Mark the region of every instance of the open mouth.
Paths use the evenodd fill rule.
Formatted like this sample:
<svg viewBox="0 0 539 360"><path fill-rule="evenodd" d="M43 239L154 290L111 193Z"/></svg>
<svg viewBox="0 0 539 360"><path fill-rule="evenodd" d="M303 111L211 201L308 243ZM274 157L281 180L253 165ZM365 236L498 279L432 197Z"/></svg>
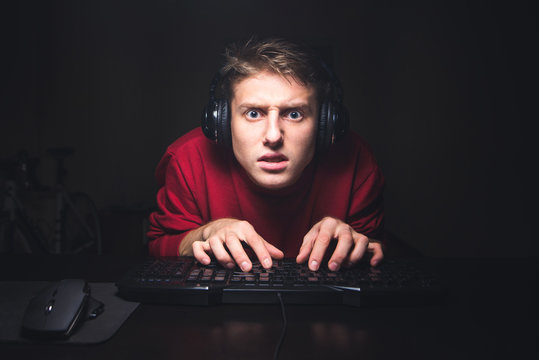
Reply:
<svg viewBox="0 0 539 360"><path fill-rule="evenodd" d="M268 154L264 155L257 159L258 164L263 170L272 171L281 171L285 169L288 165L288 158L281 154Z"/></svg>

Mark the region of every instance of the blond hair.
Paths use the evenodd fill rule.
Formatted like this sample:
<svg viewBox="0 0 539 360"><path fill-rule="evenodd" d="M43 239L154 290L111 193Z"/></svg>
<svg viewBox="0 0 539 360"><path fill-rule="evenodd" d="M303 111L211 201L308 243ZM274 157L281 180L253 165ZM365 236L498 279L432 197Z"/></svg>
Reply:
<svg viewBox="0 0 539 360"><path fill-rule="evenodd" d="M284 77L290 77L302 85L315 88L319 98L333 97L332 93L334 80L325 65L317 54L310 48L303 44L278 38L270 38L259 40L253 37L244 42L233 43L226 47L224 54L225 61L219 72L221 77L221 88L226 98L230 99L233 93L233 86L243 79L263 71L269 71Z"/></svg>

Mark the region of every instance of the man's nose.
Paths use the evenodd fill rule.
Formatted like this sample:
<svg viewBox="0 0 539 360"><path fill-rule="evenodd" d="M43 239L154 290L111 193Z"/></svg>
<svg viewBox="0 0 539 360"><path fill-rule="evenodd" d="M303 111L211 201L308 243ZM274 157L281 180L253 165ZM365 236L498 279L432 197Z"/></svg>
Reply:
<svg viewBox="0 0 539 360"><path fill-rule="evenodd" d="M267 118L267 126L264 141L265 145L273 146L281 144L283 140L283 133L279 117L279 113L277 112L270 111Z"/></svg>

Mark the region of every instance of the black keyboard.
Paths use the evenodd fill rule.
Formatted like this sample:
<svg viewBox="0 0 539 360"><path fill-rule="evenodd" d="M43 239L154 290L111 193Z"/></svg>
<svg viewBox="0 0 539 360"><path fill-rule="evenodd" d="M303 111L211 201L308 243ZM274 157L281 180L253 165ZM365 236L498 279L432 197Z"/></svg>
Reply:
<svg viewBox="0 0 539 360"><path fill-rule="evenodd" d="M117 285L121 296L129 300L147 303L164 303L198 305L211 305L223 303L279 303L278 293L285 303L302 304L344 304L358 306L382 306L423 305L439 302L444 293L439 277L430 264L420 259L394 260L385 260L376 268L364 262L354 267L333 272L323 268L315 272L310 271L306 265L299 265L293 259L275 260L272 269L265 269L258 263L254 261L252 271L244 272L239 268L227 269L214 262L204 266L191 257L149 259L129 273Z"/></svg>

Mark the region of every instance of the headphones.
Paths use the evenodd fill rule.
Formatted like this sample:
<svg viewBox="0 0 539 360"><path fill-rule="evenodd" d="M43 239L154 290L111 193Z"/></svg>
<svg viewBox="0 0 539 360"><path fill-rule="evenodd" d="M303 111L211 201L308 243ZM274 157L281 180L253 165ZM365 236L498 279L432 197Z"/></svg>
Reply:
<svg viewBox="0 0 539 360"><path fill-rule="evenodd" d="M344 137L348 130L349 126L349 119L348 112L342 101L342 89L338 80L332 71L322 62L320 63L329 76L335 93L336 100L324 99L320 103L316 145L316 150L318 154L327 152L332 145ZM202 119L202 130L206 137L215 142L232 148L232 139L230 125L231 116L230 113L230 106L228 100L216 98L215 94L222 77L218 72L213 78L210 87L208 104L204 108Z"/></svg>

